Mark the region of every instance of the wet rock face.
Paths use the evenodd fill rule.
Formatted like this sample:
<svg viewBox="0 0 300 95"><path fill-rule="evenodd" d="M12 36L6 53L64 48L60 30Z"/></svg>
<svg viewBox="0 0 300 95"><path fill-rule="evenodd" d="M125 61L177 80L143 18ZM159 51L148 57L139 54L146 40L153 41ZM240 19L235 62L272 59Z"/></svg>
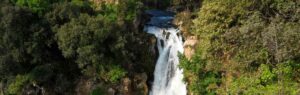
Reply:
<svg viewBox="0 0 300 95"><path fill-rule="evenodd" d="M149 89L147 88L149 88L147 84L148 77L146 73L142 73L140 74L136 74L134 77L133 83L134 93L131 94L133 95L148 95Z"/></svg>
<svg viewBox="0 0 300 95"><path fill-rule="evenodd" d="M190 36L188 37L187 37L186 41L184 43L184 55L190 60L193 55L194 55L195 51L196 44L198 43L197 37L195 36Z"/></svg>
<svg viewBox="0 0 300 95"><path fill-rule="evenodd" d="M192 15L190 11L183 11L179 13L178 13L175 18L173 22L177 27L178 25L179 30L183 31L182 32L182 36L183 35L185 39L184 46L184 55L190 60L194 53L195 53L195 49L198 42L198 40L196 36L192 36L194 35L190 33L192 32L189 32L189 30L193 24L192 21Z"/></svg>

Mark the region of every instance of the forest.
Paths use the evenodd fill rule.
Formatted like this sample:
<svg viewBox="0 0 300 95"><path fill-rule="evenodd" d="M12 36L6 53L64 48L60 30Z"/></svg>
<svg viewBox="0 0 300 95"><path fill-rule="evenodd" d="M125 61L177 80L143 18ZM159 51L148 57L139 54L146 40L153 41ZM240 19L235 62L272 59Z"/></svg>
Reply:
<svg viewBox="0 0 300 95"><path fill-rule="evenodd" d="M151 83L158 54L154 48L155 44L155 38L143 31L143 27L148 18L144 11L152 9L171 11L176 14L173 22L181 31L187 43L190 37L196 38L197 44L187 47L192 49L190 56L180 55L180 68L183 69L184 81L187 85L187 95L300 95L300 0L294 0L0 0L0 95L148 95L151 90Z"/></svg>

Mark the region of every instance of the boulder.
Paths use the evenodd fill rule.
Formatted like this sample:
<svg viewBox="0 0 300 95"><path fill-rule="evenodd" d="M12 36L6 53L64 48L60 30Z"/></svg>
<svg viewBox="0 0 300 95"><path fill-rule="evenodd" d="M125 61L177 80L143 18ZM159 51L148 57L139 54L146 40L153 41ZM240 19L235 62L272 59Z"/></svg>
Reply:
<svg viewBox="0 0 300 95"><path fill-rule="evenodd" d="M115 95L116 94L116 90L112 88L109 88L108 91L108 95Z"/></svg>
<svg viewBox="0 0 300 95"><path fill-rule="evenodd" d="M134 79L134 87L135 91L133 92L136 92L132 95L148 95L148 88L147 81L148 77L146 73L142 73L140 74L135 74Z"/></svg>
<svg viewBox="0 0 300 95"><path fill-rule="evenodd" d="M94 87L93 82L91 79L85 78L80 78L78 81L76 88L75 92L76 90L76 95L87 95L91 92Z"/></svg>
<svg viewBox="0 0 300 95"><path fill-rule="evenodd" d="M122 81L122 94L125 95L133 95L131 94L132 92L132 88L131 84L132 84L131 80L128 78L124 78Z"/></svg>

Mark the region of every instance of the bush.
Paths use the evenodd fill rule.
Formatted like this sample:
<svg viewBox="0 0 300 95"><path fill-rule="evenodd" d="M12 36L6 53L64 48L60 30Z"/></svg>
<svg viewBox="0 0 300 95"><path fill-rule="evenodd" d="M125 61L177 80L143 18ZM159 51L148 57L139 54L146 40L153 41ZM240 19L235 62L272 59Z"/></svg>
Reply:
<svg viewBox="0 0 300 95"><path fill-rule="evenodd" d="M268 64L261 64L258 71L257 72L249 73L243 75L235 79L232 82L228 87L229 92L227 93L234 94L238 94L236 93L243 94L262 94L266 95L275 94L283 94L295 95L300 92L298 89L300 86L300 84L291 78L291 75L295 74L298 72L293 72L291 66L293 64L299 64L297 63L289 63L292 61L286 61L288 62L281 63L271 69ZM223 90L219 89L219 93L226 93L224 87Z"/></svg>
<svg viewBox="0 0 300 95"><path fill-rule="evenodd" d="M100 87L96 87L91 93L90 95L106 95L102 88Z"/></svg>
<svg viewBox="0 0 300 95"><path fill-rule="evenodd" d="M51 0L11 0L14 1L16 5L23 7L27 7L33 11L34 13L43 14L49 6L51 2Z"/></svg>
<svg viewBox="0 0 300 95"><path fill-rule="evenodd" d="M221 81L221 74L215 71L208 71L205 69L206 65L206 61L203 59L198 55L194 55L191 60L187 60L186 58L182 56L181 58L180 65L181 68L184 69L185 80L188 82L188 90L190 93L199 94L213 95L217 93L216 92L217 87Z"/></svg>
<svg viewBox="0 0 300 95"><path fill-rule="evenodd" d="M192 34L199 36L199 44L197 48L197 59L206 60L203 62L190 63L193 64L205 64L205 67L198 67L194 65L190 66L196 68L187 68L186 70L193 73L184 74L191 76L197 76L199 71L189 71L192 70L200 70L200 72L217 72L221 73L218 78L221 79L221 83L213 90L218 94L280 94L285 93L292 94L298 92L296 89L284 87L283 83L291 83L290 85L296 88L299 86L298 76L291 77L293 72L299 72L292 67L287 65L299 59L300 48L294 45L299 44L300 36L298 31L300 26L299 22L300 18L299 14L296 10L300 9L296 1L278 0L243 0L239 1L229 0L204 0L201 8L196 19L192 22L194 22ZM192 92L210 91L198 89ZM202 78L196 78L193 80L198 80ZM212 80L209 77L208 80Z"/></svg>
<svg viewBox="0 0 300 95"><path fill-rule="evenodd" d="M109 70L106 76L109 80L110 82L115 83L117 82L126 75L126 71L118 66L112 66Z"/></svg>
<svg viewBox="0 0 300 95"><path fill-rule="evenodd" d="M24 86L29 82L30 78L29 76L25 75L17 75L15 79L12 83L9 84L8 89L9 90L7 90L9 94L17 95L18 94L22 94L20 93L23 88L23 86Z"/></svg>

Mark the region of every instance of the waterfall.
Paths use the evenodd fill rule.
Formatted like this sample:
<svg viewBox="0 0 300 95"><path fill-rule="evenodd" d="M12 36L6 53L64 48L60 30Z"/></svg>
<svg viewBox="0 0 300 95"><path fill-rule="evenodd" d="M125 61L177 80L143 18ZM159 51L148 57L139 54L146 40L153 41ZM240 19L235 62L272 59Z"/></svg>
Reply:
<svg viewBox="0 0 300 95"><path fill-rule="evenodd" d="M154 75L154 80L150 94L151 95L186 95L187 93L186 89L186 85L183 81L183 70L178 67L179 63L179 60L178 53L183 53L184 49L183 48L183 42L182 37L179 30L172 26L170 22L172 21L173 17L174 16L167 16L163 15L163 16L159 15L161 16L156 16L152 17L150 22L148 22L144 29L149 33L154 35L157 39L157 46L159 53L159 57L156 63L156 65Z"/></svg>

